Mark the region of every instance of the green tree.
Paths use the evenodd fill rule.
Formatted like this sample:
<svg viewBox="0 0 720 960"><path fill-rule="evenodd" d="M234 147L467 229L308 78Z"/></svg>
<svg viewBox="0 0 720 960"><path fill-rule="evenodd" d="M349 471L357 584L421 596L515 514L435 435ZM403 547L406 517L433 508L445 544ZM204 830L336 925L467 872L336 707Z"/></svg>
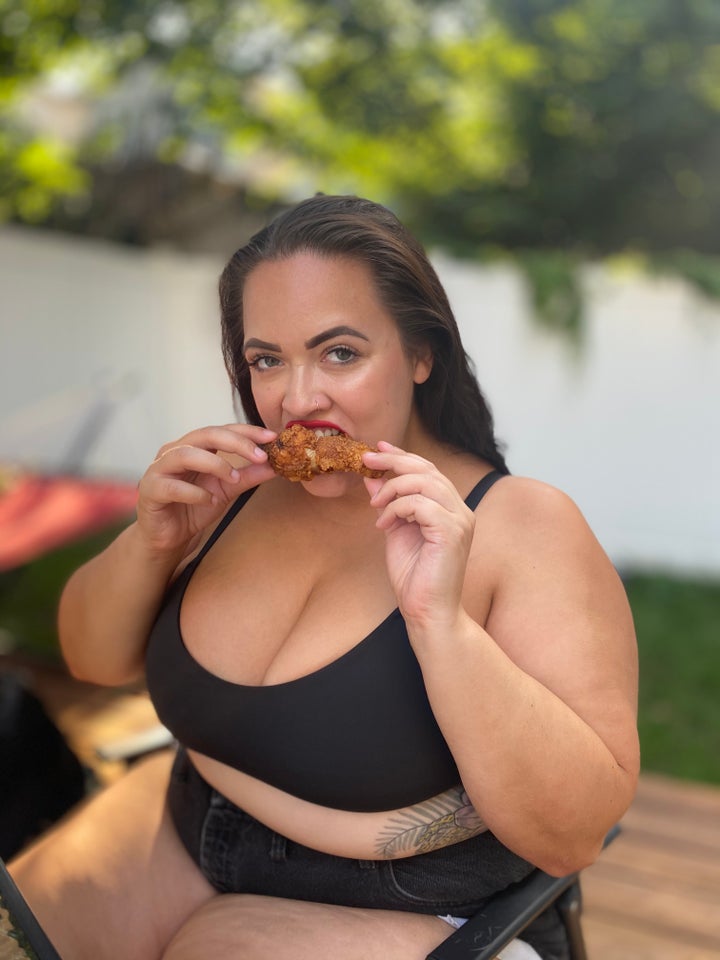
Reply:
<svg viewBox="0 0 720 960"><path fill-rule="evenodd" d="M192 217L220 217L237 199L245 212L318 190L362 192L391 204L427 242L467 256L509 249L525 265L540 310L566 325L577 321L579 306L574 260L632 248L674 265L710 293L720 285L713 257L718 251L720 120L720 5L714 0L300 0L189 0L149 4L116 0L0 0L0 105L5 119L0 145L4 216L151 243L164 216L166 238L192 243ZM76 138L51 138L47 126L33 124L29 103L49 77L74 80L88 120Z"/></svg>

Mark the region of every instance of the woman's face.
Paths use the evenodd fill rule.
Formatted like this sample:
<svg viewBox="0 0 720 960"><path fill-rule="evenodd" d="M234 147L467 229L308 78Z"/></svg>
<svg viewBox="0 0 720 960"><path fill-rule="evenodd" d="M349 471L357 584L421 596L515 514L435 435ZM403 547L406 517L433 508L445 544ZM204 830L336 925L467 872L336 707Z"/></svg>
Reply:
<svg viewBox="0 0 720 960"><path fill-rule="evenodd" d="M427 380L432 366L429 358L410 358L403 347L395 321L380 302L368 266L350 258L328 258L305 252L280 261L264 262L254 269L246 280L243 298L245 335L244 356L250 367L253 396L263 422L278 433L294 421L319 430L338 430L373 446L380 438L403 447L413 415L413 385ZM321 493L317 483L348 474L316 478L311 484L313 492Z"/></svg>

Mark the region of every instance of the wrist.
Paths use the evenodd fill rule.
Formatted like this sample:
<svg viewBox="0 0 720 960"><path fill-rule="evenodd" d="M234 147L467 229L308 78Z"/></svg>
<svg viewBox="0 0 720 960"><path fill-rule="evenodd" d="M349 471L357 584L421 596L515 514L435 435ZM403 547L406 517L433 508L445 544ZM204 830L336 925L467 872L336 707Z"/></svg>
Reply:
<svg viewBox="0 0 720 960"><path fill-rule="evenodd" d="M432 645L440 643L444 645L460 639L478 626L471 618L464 607L460 606L450 611L438 612L420 617L406 617L405 622L410 640L413 645L423 646Z"/></svg>
<svg viewBox="0 0 720 960"><path fill-rule="evenodd" d="M126 550L133 561L146 565L163 573L171 574L188 552L188 545L170 548L160 548L148 540L138 522L134 520L120 535L115 542Z"/></svg>

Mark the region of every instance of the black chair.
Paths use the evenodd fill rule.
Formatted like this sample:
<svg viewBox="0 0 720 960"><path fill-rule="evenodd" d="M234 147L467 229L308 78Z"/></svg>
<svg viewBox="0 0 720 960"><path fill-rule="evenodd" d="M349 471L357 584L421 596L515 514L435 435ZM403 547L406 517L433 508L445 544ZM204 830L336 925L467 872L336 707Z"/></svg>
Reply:
<svg viewBox="0 0 720 960"><path fill-rule="evenodd" d="M580 922L581 900L578 874L556 879L537 869L522 882L492 898L485 907L458 929L429 954L426 960L491 960L514 939L520 936L527 926L553 904L557 907L567 934L570 951L570 960L588 960Z"/></svg>
<svg viewBox="0 0 720 960"><path fill-rule="evenodd" d="M0 957L9 960L62 960L39 924L26 901L18 889L4 864L0 860Z"/></svg>
<svg viewBox="0 0 720 960"><path fill-rule="evenodd" d="M578 872L558 879L536 868L525 880L493 896L484 907L429 954L426 960L491 960L549 907L556 905L566 932L569 948L570 960L588 960L581 924L582 900ZM621 828L617 824L605 837L605 847L617 837Z"/></svg>
<svg viewBox="0 0 720 960"><path fill-rule="evenodd" d="M523 881L494 896L482 909L429 954L426 960L491 960L532 922L553 904L557 906L568 936L571 960L588 960L580 920L582 906L578 873L557 879L540 870L536 870ZM0 956L5 960L62 960L40 925L1 860L0 863ZM616 826L606 838L606 845L616 837L620 829Z"/></svg>

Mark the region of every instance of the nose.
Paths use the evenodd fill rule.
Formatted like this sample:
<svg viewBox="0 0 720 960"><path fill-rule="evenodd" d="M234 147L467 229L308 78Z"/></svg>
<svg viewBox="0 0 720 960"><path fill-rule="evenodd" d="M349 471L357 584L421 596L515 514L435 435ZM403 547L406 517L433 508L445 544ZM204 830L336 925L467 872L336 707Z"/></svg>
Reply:
<svg viewBox="0 0 720 960"><path fill-rule="evenodd" d="M318 379L311 367L304 365L292 369L288 377L283 402L283 407L288 419L309 419L311 415L315 415L323 402L323 396L319 388Z"/></svg>

